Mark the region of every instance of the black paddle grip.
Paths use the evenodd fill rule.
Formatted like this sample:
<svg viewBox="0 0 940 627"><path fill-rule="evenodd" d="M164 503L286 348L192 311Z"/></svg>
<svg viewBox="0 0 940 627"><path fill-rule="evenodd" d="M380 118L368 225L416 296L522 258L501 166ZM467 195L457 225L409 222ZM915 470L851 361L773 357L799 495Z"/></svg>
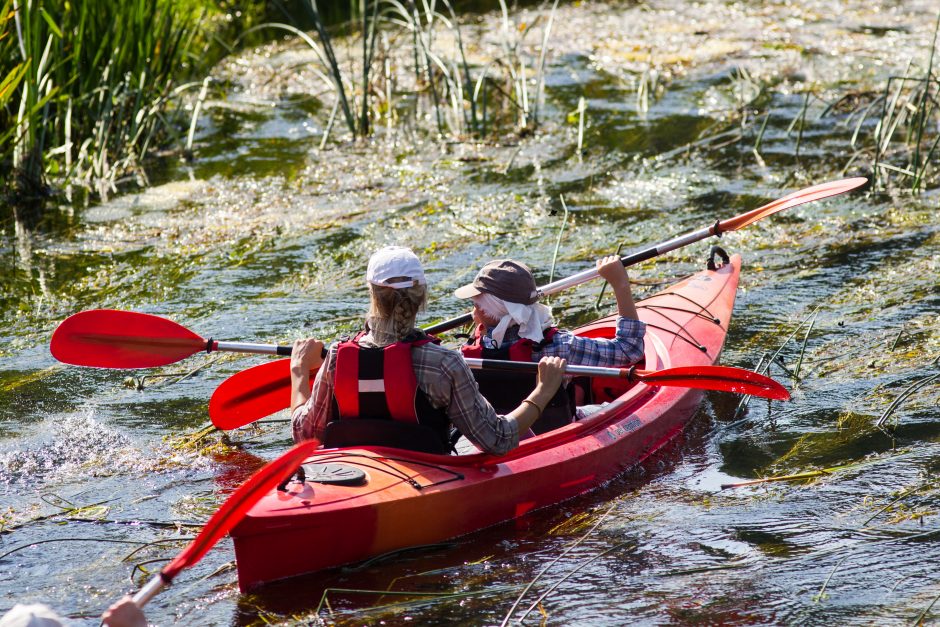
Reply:
<svg viewBox="0 0 940 627"><path fill-rule="evenodd" d="M291 356L292 352L292 346L288 345L286 346L282 345L278 345L276 349L276 354L280 356ZM329 353L325 345L321 352L321 356L325 359Z"/></svg>

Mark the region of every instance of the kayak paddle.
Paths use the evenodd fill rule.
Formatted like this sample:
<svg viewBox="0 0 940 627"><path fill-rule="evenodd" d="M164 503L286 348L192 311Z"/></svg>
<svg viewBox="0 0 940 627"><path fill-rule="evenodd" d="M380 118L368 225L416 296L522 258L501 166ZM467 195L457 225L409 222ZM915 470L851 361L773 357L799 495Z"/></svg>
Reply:
<svg viewBox="0 0 940 627"><path fill-rule="evenodd" d="M218 428L224 430L239 428L290 406L291 376L289 358L261 364L237 373L226 380L217 388L210 399L209 412L212 423ZM669 386L732 392L779 400L789 400L790 396L786 389L773 379L745 369L723 366L694 366L670 368L658 371L638 370L634 368L620 368L568 365L565 374L621 378L654 386ZM492 369L537 372L538 363L466 358L468 365L474 369Z"/></svg>
<svg viewBox="0 0 940 627"><path fill-rule="evenodd" d="M89 310L74 314L61 323L53 334L50 349L54 357L63 363L106 368L147 368L171 364L202 351L222 351L290 356L291 347L217 341L203 338L173 321L154 315L118 310ZM780 211L808 202L844 193L866 184L868 179L858 177L824 183L798 191L741 215L621 258L623 266L630 266L708 237L737 230ZM538 288L540 296L550 295L598 277L596 267ZM439 333L471 322L471 313L424 328L427 333Z"/></svg>
<svg viewBox="0 0 940 627"><path fill-rule="evenodd" d="M708 390L732 392L776 400L790 400L790 394L783 386L773 379L746 369L726 366L690 366L669 368L657 371L639 370L634 367L624 368L574 365L568 365L565 370L566 374L578 376L611 377L621 378L633 382L640 382L653 386L683 387ZM537 373L538 363L470 358L464 359L472 369L488 369Z"/></svg>
<svg viewBox="0 0 940 627"><path fill-rule="evenodd" d="M758 208L724 221L716 221L713 225L675 238L638 252L621 257L621 262L626 268L711 236L720 236L725 233L735 231L783 210L809 202L841 194L858 188L868 183L868 178L856 177L818 184L790 194ZM555 281L537 289L539 298L556 293L581 284L599 276L596 268L592 268L566 278ZM470 312L423 329L429 334L440 333L469 323L472 319Z"/></svg>
<svg viewBox="0 0 940 627"><path fill-rule="evenodd" d="M212 515L196 538L175 558L145 584L133 597L134 604L142 608L148 602L164 587L170 584L180 571L194 565L227 533L233 528L264 495L287 478L320 444L317 440L308 440L297 445L281 456L265 465L229 496L216 512Z"/></svg>
<svg viewBox="0 0 940 627"><path fill-rule="evenodd" d="M147 368L171 364L203 351L208 352L221 351L289 356L293 347L233 342L222 342L203 338L179 324L168 319L153 315L129 311L103 309L82 311L67 318L54 331L50 344L50 352L59 361L74 365L108 368Z"/></svg>

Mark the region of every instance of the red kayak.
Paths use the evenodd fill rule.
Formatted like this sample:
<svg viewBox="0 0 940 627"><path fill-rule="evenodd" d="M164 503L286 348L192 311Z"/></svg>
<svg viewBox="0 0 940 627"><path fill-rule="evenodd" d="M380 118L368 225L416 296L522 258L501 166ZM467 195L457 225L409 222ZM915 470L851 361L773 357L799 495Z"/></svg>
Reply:
<svg viewBox="0 0 940 627"><path fill-rule="evenodd" d="M265 496L233 530L239 583L243 592L259 584L361 560L405 547L435 543L502 522L589 491L641 461L678 435L701 403L702 390L660 386L598 377L591 382L595 403L608 402L601 410L581 420L521 442L519 447L500 457L487 454L439 455L378 447L321 449L304 464L308 480L294 482ZM740 270L740 258L736 256L719 269L702 271L638 303L639 317L647 323L645 362L639 366L648 370L715 364L719 358L731 317ZM609 316L574 330L578 334L591 337L614 337L616 316Z"/></svg>

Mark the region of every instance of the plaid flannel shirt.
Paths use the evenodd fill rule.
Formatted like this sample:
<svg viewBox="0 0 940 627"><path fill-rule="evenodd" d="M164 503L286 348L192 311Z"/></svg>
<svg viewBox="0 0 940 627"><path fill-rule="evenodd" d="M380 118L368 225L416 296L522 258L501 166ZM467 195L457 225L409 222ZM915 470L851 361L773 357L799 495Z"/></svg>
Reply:
<svg viewBox="0 0 940 627"><path fill-rule="evenodd" d="M646 325L643 321L618 316L615 338L590 338L577 336L565 330L559 330L553 337L551 343L539 350L533 350L532 361L536 362L546 356L556 356L567 360L568 364L575 365L610 367L621 367L636 363L644 357L644 339ZM513 326L508 329L503 341L504 345L518 340L518 326Z"/></svg>

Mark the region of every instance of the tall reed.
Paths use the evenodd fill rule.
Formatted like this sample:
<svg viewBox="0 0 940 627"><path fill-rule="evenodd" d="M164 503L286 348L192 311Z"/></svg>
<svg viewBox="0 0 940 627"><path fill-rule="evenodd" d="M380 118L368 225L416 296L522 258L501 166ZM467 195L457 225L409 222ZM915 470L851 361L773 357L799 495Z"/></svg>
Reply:
<svg viewBox="0 0 940 627"><path fill-rule="evenodd" d="M412 114L416 120L431 119L438 136L459 139L505 129L526 130L537 121L548 41L556 7L552 7L542 34L540 52L536 67L535 110L530 111L530 99L526 69L528 63L521 51L524 33L513 23L506 2L500 0L502 23L500 46L502 52L484 65L474 65L468 58L462 28L452 0L351 0L349 13L351 21L339 26L346 32L353 27L353 43L362 53L340 57L334 42L336 28L327 24L317 0L306 0L318 42L304 36L304 41L316 51L323 74L328 75L332 84L336 106L341 112L352 137L365 137L381 127L374 122L385 114L391 130L393 99L401 90L409 91ZM271 27L286 27L281 24L267 24Z"/></svg>
<svg viewBox="0 0 940 627"><path fill-rule="evenodd" d="M192 68L200 68L206 33L202 28L212 3L202 0L124 0L116 3L92 0L7 0L0 11L0 54L0 126L0 174L15 177L15 196L27 202L45 194L48 177L95 187L103 191L121 177L139 168L140 160L156 139L187 125L174 119L184 111L177 104L181 92L179 80Z"/></svg>
<svg viewBox="0 0 940 627"><path fill-rule="evenodd" d="M891 175L903 177L910 181L910 190L916 194L926 186L926 177L940 144L940 132L931 138L931 129L935 132L940 122L940 109L937 105L937 99L940 94L940 81L934 75L934 59L940 24L940 11L938 13L924 77L910 76L911 61L904 75L889 77L880 100L882 104L881 116L874 130L873 145L873 187L880 180L885 188L890 183Z"/></svg>

